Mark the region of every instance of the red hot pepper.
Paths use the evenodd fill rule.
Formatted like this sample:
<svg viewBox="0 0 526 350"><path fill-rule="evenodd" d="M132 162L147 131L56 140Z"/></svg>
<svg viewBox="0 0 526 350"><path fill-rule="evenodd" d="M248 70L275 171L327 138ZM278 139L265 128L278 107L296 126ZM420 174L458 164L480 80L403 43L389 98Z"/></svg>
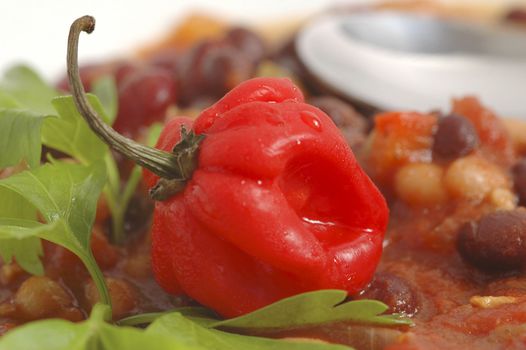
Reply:
<svg viewBox="0 0 526 350"><path fill-rule="evenodd" d="M152 257L155 275L161 286L171 293L183 292L227 317L243 314L297 293L320 289L345 289L351 294L359 292L371 279L381 255L383 237L388 217L386 202L376 187L359 166L340 132L327 115L315 107L305 104L301 92L287 79L261 78L244 82L203 113L193 122L187 118L174 119L165 126L155 149L142 146L124 138L102 123L88 105L78 74L76 51L80 30L92 31L93 18L83 17L75 22L70 33L69 76L77 107L93 130L112 147L153 172L146 171L144 177L155 198L162 200L156 203L152 233L153 246Z"/></svg>
<svg viewBox="0 0 526 350"><path fill-rule="evenodd" d="M388 211L383 197L357 163L349 147L332 121L320 110L304 103L302 94L289 80L260 78L243 83L198 117L192 126L190 120L181 118L171 121L164 130L156 147L169 151L180 141L180 126L185 125L197 134L207 134L199 150L198 167L182 192L165 201L156 203L153 231L153 265L157 280L167 291L174 292L181 290L225 316L234 316L248 312L288 296L310 290L332 288L343 289L352 294L361 290L370 280L380 258ZM145 177L148 184L153 187L159 178L147 171Z"/></svg>

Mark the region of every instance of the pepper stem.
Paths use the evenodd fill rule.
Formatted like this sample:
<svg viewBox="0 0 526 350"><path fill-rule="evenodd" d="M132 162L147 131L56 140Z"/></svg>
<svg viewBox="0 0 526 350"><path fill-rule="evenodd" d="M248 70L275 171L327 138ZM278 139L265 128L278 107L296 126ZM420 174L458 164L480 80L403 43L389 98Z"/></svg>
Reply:
<svg viewBox="0 0 526 350"><path fill-rule="evenodd" d="M74 21L70 28L68 40L67 65L67 72L75 104L78 110L93 131L107 144L113 149L133 161L137 164L149 170L164 179L176 179L180 181L184 181L188 179L188 170L181 166L181 157L176 153L170 153L140 144L119 134L112 128L103 122L101 118L88 102L85 91L80 78L78 67L78 45L80 33L83 31L89 34L95 29L95 19L91 16L83 16Z"/></svg>

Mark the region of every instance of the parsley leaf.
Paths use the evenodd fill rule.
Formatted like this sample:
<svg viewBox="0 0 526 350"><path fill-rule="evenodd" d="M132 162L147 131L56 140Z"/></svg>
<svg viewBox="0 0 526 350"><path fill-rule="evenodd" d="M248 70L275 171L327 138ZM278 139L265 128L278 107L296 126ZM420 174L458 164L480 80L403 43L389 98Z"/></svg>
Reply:
<svg viewBox="0 0 526 350"><path fill-rule="evenodd" d="M95 96L99 99L104 109L107 118L106 122L110 125L112 125L114 121L117 114L118 108L118 94L116 85L114 77L109 76L105 76L98 79L93 83L92 91Z"/></svg>
<svg viewBox="0 0 526 350"><path fill-rule="evenodd" d="M397 314L380 315L389 308L384 304L374 300L361 300L344 302L348 292L341 290L320 290L301 294L284 299L248 314L236 318L224 320L217 320L212 312L201 309L177 310L170 312L153 313L133 316L120 320L117 324L124 325L139 325L149 323L155 324L164 317L178 313L183 315L200 326L211 330L215 329L228 330L261 330L306 328L339 321L352 322L348 327L359 329L352 324L381 326L382 327L412 325L412 321Z"/></svg>
<svg viewBox="0 0 526 350"><path fill-rule="evenodd" d="M47 116L36 114L26 110L14 109L6 109L0 108L0 151L0 168L11 166L18 164L21 160L25 159L29 166L33 168L39 165L40 161L42 145L40 135L42 124Z"/></svg>
<svg viewBox="0 0 526 350"><path fill-rule="evenodd" d="M77 323L55 319L33 322L11 331L0 339L0 350L31 350L35 349L44 350L89 350L93 349L104 350L126 349L131 350L155 349L164 350L187 350L167 336L148 334L142 330L129 327L117 327L105 322L111 313L108 307L98 304L94 308L89 319L83 322Z"/></svg>
<svg viewBox="0 0 526 350"><path fill-rule="evenodd" d="M43 121L54 114L50 101L58 93L46 84L36 73L26 66L15 66L7 71L0 83L0 150L0 168L18 164L21 160L25 159L30 167L35 167L39 164L41 152L41 143L40 132Z"/></svg>
<svg viewBox="0 0 526 350"><path fill-rule="evenodd" d="M18 264L25 270L35 275L44 275L44 270L40 258L43 254L43 252L40 239L38 237L46 232L54 231L56 223L48 224L42 224L36 221L19 219L0 219L0 240L2 243L0 246L0 255L6 262L10 262L15 256Z"/></svg>
<svg viewBox="0 0 526 350"><path fill-rule="evenodd" d="M265 338L229 333L213 329L209 329L194 322L179 313L172 313L161 317L149 326L146 330L147 334L163 335L170 336L181 344L184 344L185 348L193 349L195 348L204 350L208 349L221 350L241 349L246 350L266 350L266 349L279 350L351 350L347 346L309 341L299 341L281 340Z"/></svg>
<svg viewBox="0 0 526 350"><path fill-rule="evenodd" d="M52 104L58 114L59 118L47 119L42 128L42 137L44 144L52 148L56 149L77 159L83 164L88 165L105 157L108 152L108 148L91 130L88 125L76 109L72 96L59 96L52 99ZM96 96L90 94L89 102L101 116L106 116L103 108L100 102Z"/></svg>
<svg viewBox="0 0 526 350"><path fill-rule="evenodd" d="M109 294L101 272L95 261L90 248L91 231L95 216L97 201L106 181L106 171L104 166L99 163L87 167L76 164L57 163L47 164L31 171L25 171L7 178L0 181L0 188L10 190L26 200L39 211L48 225L39 228L39 221L33 220L33 227L24 226L4 225L0 226L0 231L14 239L19 238L21 234L32 234L60 245L71 251L80 258L90 273L104 301L110 303Z"/></svg>
<svg viewBox="0 0 526 350"><path fill-rule="evenodd" d="M234 349L257 350L350 350L347 346L301 341L296 341L269 339L228 333L216 330L207 329L193 322L179 313L173 313L162 317L145 330L122 326L118 327L105 322L111 315L108 307L100 304L95 306L89 319L83 322L75 323L63 320L46 320L33 322L19 327L9 332L0 339L0 350L32 350L37 348L41 350L89 350L93 349L104 350L124 349L131 350L141 350L145 349L158 350L230 350Z"/></svg>
<svg viewBox="0 0 526 350"><path fill-rule="evenodd" d="M12 108L15 109L20 107L19 103L17 102L15 98L4 92L0 91L0 108L4 108L8 109Z"/></svg>
<svg viewBox="0 0 526 350"><path fill-rule="evenodd" d="M161 134L164 127L164 125L160 123L153 123L149 128L146 140L146 144L149 146L154 147L158 140Z"/></svg>
<svg viewBox="0 0 526 350"><path fill-rule="evenodd" d="M36 218L36 211L34 207L22 197L18 194L4 188L0 188L0 218L0 255L5 263L10 263L14 257L20 266L28 272L37 275L43 275L43 267L40 258L43 253L40 241L34 234L28 234L27 229L32 225L27 223L35 222Z"/></svg>
<svg viewBox="0 0 526 350"><path fill-rule="evenodd" d="M52 115L55 113L50 103L53 98L58 95L58 92L47 84L37 73L27 66L23 65L17 65L6 71L0 84L0 91L11 96L11 98L18 102L19 107L27 109L36 114L44 115Z"/></svg>
<svg viewBox="0 0 526 350"><path fill-rule="evenodd" d="M322 290L300 294L284 299L248 314L235 318L216 322L208 326L213 328L224 327L241 329L260 328L291 328L341 321L350 321L362 324L389 325L409 325L413 322L408 319L393 315L382 315L388 308L385 304L374 300L361 300L344 302L347 296L347 292L342 290Z"/></svg>

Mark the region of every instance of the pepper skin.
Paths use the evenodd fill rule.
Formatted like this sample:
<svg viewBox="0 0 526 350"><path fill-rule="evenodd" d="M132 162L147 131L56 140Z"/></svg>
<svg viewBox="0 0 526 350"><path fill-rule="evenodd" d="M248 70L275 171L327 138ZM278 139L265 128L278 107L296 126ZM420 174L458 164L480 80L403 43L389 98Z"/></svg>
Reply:
<svg viewBox="0 0 526 350"><path fill-rule="evenodd" d="M388 208L383 197L358 164L340 132L327 115L315 107L305 104L302 94L288 79L258 78L243 82L214 105L206 110L193 122L187 118L176 118L166 125L156 147L170 152L180 139L181 124L206 137L200 146L197 168L183 190L165 201L156 203L152 233L152 262L156 278L163 288L174 294L183 292L226 317L234 317L254 310L291 295L318 289L343 289L355 295L371 280L381 255L383 238L388 218ZM154 186L159 178L145 170L145 181L150 186Z"/></svg>

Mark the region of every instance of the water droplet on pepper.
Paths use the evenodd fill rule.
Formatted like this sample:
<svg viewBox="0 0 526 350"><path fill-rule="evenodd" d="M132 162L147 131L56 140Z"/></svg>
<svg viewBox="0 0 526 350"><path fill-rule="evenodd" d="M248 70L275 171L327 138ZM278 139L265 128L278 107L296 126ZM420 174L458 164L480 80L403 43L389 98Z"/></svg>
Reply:
<svg viewBox="0 0 526 350"><path fill-rule="evenodd" d="M321 131L322 129L321 123L315 113L308 111L302 111L300 114L301 120L307 125L317 131Z"/></svg>

